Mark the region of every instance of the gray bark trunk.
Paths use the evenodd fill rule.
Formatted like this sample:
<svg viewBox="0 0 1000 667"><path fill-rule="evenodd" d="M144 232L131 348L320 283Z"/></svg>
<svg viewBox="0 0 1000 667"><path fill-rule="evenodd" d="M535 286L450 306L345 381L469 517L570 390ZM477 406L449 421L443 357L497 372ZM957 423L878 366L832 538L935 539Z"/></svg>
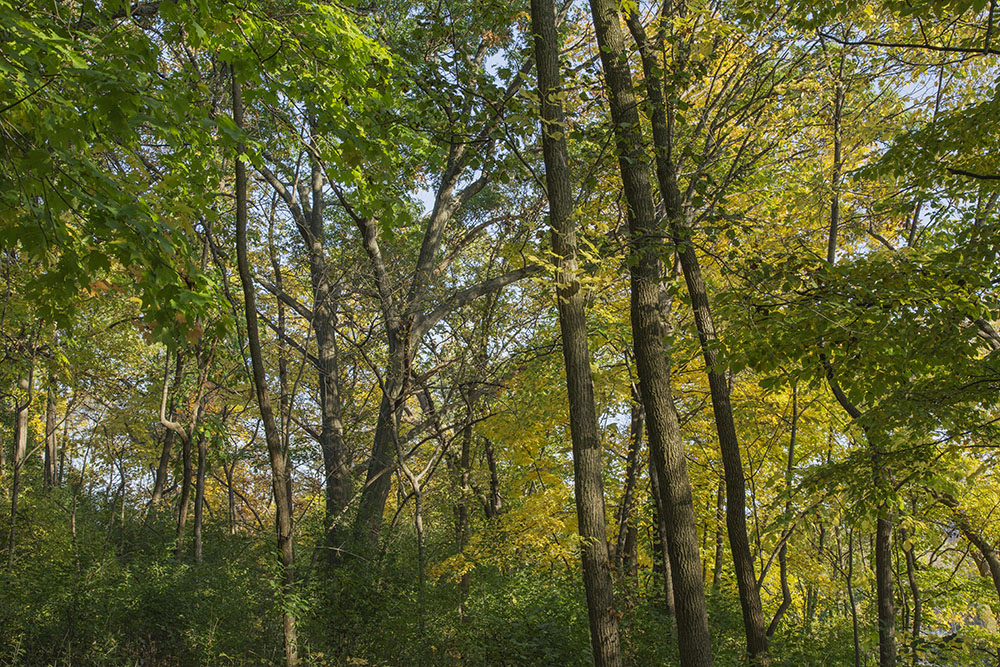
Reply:
<svg viewBox="0 0 1000 667"><path fill-rule="evenodd" d="M283 448L272 408L263 365L254 288L247 252L247 181L245 164L239 156L243 151L243 146L237 146L235 164L237 261L245 305L245 313L254 387L263 424L272 474L272 489L275 501L277 541L283 573L282 589L286 599L292 595L294 586L294 567L292 494L290 468L287 453ZM298 658L295 616L283 604L283 637L286 667L293 667L298 664ZM238 76L234 66L232 76L233 120L239 130L243 124L243 107Z"/></svg>
<svg viewBox="0 0 1000 667"><path fill-rule="evenodd" d="M557 298L569 402L576 502L593 659L597 667L622 665L618 618L614 607L612 578L607 543L600 440L594 398L588 345L584 294L579 278L573 196L566 140L566 124L560 96L562 87L559 65L559 41L555 23L555 9L552 0L531 0L531 14L541 107L541 128L553 246L557 260Z"/></svg>
<svg viewBox="0 0 1000 667"><path fill-rule="evenodd" d="M629 232L632 256L630 260L631 316L640 392L644 404L650 448L661 484L673 583L680 657L683 665L711 665L712 657L691 489L669 380L670 376L666 350L663 343L666 331L661 316L660 283L661 279L659 229L655 214L636 98L622 32L618 3L613 0L591 0L590 5L604 71L619 158L619 165L628 206Z"/></svg>

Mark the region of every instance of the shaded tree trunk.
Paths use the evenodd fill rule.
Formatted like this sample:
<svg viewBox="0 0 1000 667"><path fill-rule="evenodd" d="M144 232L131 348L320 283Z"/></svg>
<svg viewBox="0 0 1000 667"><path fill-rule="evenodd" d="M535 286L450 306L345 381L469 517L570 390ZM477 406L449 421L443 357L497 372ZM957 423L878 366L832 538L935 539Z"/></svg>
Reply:
<svg viewBox="0 0 1000 667"><path fill-rule="evenodd" d="M194 561L199 565L202 561L202 540L206 474L207 458L207 448L205 435L201 433L198 437L197 446L197 471L195 481L195 499L193 535L194 545Z"/></svg>
<svg viewBox="0 0 1000 667"><path fill-rule="evenodd" d="M718 354L719 344L700 264L692 242L692 230L687 222L677 181L677 174L669 156L672 142L667 120L667 108L655 53L636 14L632 12L628 22L641 54L652 127L657 177L665 214L673 235L691 302L707 372L725 476L727 528L741 603L748 652L752 660L766 653L768 641L746 528L746 490L740 452L731 406L729 385L721 366Z"/></svg>
<svg viewBox="0 0 1000 667"><path fill-rule="evenodd" d="M43 484L45 488L49 489L56 485L57 479L58 446L57 429L56 379L54 373L50 370L47 380L45 425L45 443L43 469Z"/></svg>
<svg viewBox="0 0 1000 667"><path fill-rule="evenodd" d="M487 520L491 520L499 515L503 508L500 490L499 477L495 454L491 440L488 438L483 438L484 452L490 476L490 493L484 504L484 508Z"/></svg>
<svg viewBox="0 0 1000 667"><path fill-rule="evenodd" d="M272 489L275 501L277 542L283 574L282 591L287 602L294 590L294 561L291 475L287 452L283 448L272 408L263 365L254 288L247 252L247 179L245 165L240 157L244 149L242 145L237 145L235 167L237 260L240 280L244 297L248 340L254 387L264 429L272 475ZM283 607L283 638L286 667L298 665L298 656L295 618L286 603ZM243 107L238 74L234 65L232 73L233 119L238 130L243 127Z"/></svg>
<svg viewBox="0 0 1000 667"><path fill-rule="evenodd" d="M880 667L893 667L896 663L895 622L895 603L893 587L892 546L893 523L890 516L882 514L887 512L886 507L881 507L876 526L875 567L879 622L879 653Z"/></svg>
<svg viewBox="0 0 1000 667"><path fill-rule="evenodd" d="M724 552L725 500L725 484L723 479L719 479L716 492L715 513L715 529L714 540L715 544L712 586L712 590L713 594L717 594L721 587L722 571Z"/></svg>
<svg viewBox="0 0 1000 667"><path fill-rule="evenodd" d="M630 258L631 316L640 392L646 415L648 438L661 488L666 521L681 662L685 665L710 665L712 657L692 496L681 439L680 428L673 401L661 309L660 286L661 277L659 227L655 214L636 98L622 32L618 3L613 0L589 0L607 87L621 174L628 207Z"/></svg>
<svg viewBox="0 0 1000 667"><path fill-rule="evenodd" d="M799 422L797 382L792 382L792 415L785 478L785 493L789 495L785 505L785 515L789 517L791 510L791 497L798 423ZM780 545L778 556L779 562L779 573L782 596L782 600L767 628L768 639L772 637L791 604L791 593L788 582L787 563L787 538Z"/></svg>
<svg viewBox="0 0 1000 667"><path fill-rule="evenodd" d="M27 454L28 428L29 409L33 396L33 383L34 361L26 376L21 376L18 381L19 386L25 393L23 403L18 396L15 414L14 435L14 444L12 460L13 474L11 488L11 505L10 524L8 540L8 549L7 568L12 568L16 543L17 513L21 482L22 470Z"/></svg>
<svg viewBox="0 0 1000 667"><path fill-rule="evenodd" d="M617 612L614 607L612 578L607 543L600 440L593 391L583 290L579 280L572 186L566 140L566 124L560 96L562 89L559 60L559 45L553 0L531 0L531 18L540 97L542 138L553 245L557 260L556 290L569 402L576 503L593 659L597 667L622 665ZM623 506L621 528L629 508ZM624 545L624 535L620 535L619 544Z"/></svg>
<svg viewBox="0 0 1000 667"><path fill-rule="evenodd" d="M670 564L669 549L666 538L669 528L666 524L665 513L662 506L663 494L658 476L657 469L650 451L649 456L649 466L650 488L653 501L653 566L654 574L662 584L662 604L664 613L671 617L675 617L674 595Z"/></svg>

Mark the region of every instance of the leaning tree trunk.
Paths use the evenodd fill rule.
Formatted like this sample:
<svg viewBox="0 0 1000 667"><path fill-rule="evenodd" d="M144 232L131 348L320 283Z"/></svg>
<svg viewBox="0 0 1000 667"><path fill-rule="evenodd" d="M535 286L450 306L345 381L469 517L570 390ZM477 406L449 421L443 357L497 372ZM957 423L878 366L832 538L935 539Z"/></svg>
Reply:
<svg viewBox="0 0 1000 667"><path fill-rule="evenodd" d="M649 442L664 498L663 507L669 532L667 536L673 581L680 656L683 665L710 665L712 657L691 489L669 380L670 374L664 341L666 333L660 310L660 230L655 214L636 98L622 32L618 3L614 0L589 0L602 62L619 157L619 165L628 206L630 249L631 316L640 392L645 410Z"/></svg>
<svg viewBox="0 0 1000 667"><path fill-rule="evenodd" d="M604 492L601 471L601 445L598 428L589 355L584 295L579 279L573 197L567 146L565 138L566 124L560 96L562 87L559 69L559 41L555 23L555 9L552 0L531 0L531 17L539 86L542 137L553 244L557 265L557 300L568 389L576 503L581 545L584 585L586 593L592 650L595 665L599 667L622 665L617 613L614 608L613 589L606 534Z"/></svg>
<svg viewBox="0 0 1000 667"><path fill-rule="evenodd" d="M275 501L277 541L283 573L282 591L286 601L292 596L294 585L293 518L290 467L287 453L283 448L272 408L263 365L254 287L247 253L247 181L245 165L240 157L244 149L242 144L237 146L235 164L236 216L237 228L236 233L238 269L245 303L245 313L254 387L263 425L272 474L272 488ZM292 667L298 663L295 617L286 603L283 607L283 638L286 667ZM234 65L232 70L233 121L239 130L243 127L243 108L239 79Z"/></svg>
<svg viewBox="0 0 1000 667"><path fill-rule="evenodd" d="M656 160L656 170L664 211L671 228L691 301L707 372L724 471L726 488L726 521L741 605L748 652L752 661L767 653L768 640L746 527L745 480L732 410L728 381L720 367L718 352L719 345L706 288L697 255L691 241L692 230L687 223L674 167L669 157L670 137L663 89L655 54L635 13L629 19L629 26L640 49L650 111Z"/></svg>

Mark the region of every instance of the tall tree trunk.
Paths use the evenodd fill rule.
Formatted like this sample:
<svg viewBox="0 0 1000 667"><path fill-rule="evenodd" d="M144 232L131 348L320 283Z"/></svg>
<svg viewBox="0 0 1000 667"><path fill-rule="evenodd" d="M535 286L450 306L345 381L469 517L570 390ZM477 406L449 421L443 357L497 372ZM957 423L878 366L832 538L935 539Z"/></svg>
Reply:
<svg viewBox="0 0 1000 667"><path fill-rule="evenodd" d="M619 165L628 206L630 249L631 316L640 392L645 410L649 444L664 494L663 504L667 527L681 663L685 665L710 665L712 657L692 496L671 388L660 296L661 277L659 227L655 214L636 98L622 31L618 3L614 0L589 0L602 62L619 157Z"/></svg>
<svg viewBox="0 0 1000 667"><path fill-rule="evenodd" d="M727 528L741 603L748 653L753 661L766 653L768 641L747 532L745 479L731 405L729 384L719 362L718 350L719 344L705 284L697 255L692 242L692 230L687 221L677 181L677 174L669 156L672 141L669 132L666 103L655 53L635 12L629 17L629 26L640 49L651 119L658 182L664 210L673 235L691 301L707 372L724 470L727 496L726 508Z"/></svg>
<svg viewBox="0 0 1000 667"><path fill-rule="evenodd" d="M340 560L345 544L345 532L342 528L343 519L353 492L350 470L350 457L344 438L340 393L339 354L337 339L339 287L332 282L325 245L324 198L324 180L322 168L315 158L311 158L311 204L298 226L308 250L311 284L313 292L313 327L316 334L319 393L321 416L320 445L324 462L325 484L325 518L327 563L334 564ZM277 287L282 290L280 265L272 255Z"/></svg>
<svg viewBox="0 0 1000 667"><path fill-rule="evenodd" d="M365 483L361 495L358 512L354 527L354 538L356 547L363 553L369 553L377 547L381 530L385 505L391 485L391 477L395 464L394 441L396 437L396 423L397 383L395 374L390 371L390 375L386 377L377 421L372 454L367 470ZM390 349L390 353L394 358L394 366L401 361Z"/></svg>
<svg viewBox="0 0 1000 667"><path fill-rule="evenodd" d="M34 360L26 377L19 377L19 386L26 393L22 402L19 396L15 414L14 435L14 447L12 460L13 474L11 489L11 506L7 566L9 570L13 565L16 541L17 512L21 481L22 470L27 454L28 426L29 409L33 396L33 384Z"/></svg>
<svg viewBox="0 0 1000 667"><path fill-rule="evenodd" d="M896 663L895 623L895 604L893 588L892 543L893 522L883 505L880 510L876 526L875 566L879 624L879 651L880 667L893 667Z"/></svg>
<svg viewBox="0 0 1000 667"><path fill-rule="evenodd" d="M272 408L263 365L254 288L247 252L247 185L246 168L240 156L245 148L238 144L235 157L236 229L238 269L244 297L249 350L255 391L263 425L272 474L272 487L276 509L276 527L277 541L283 573L283 592L286 601L291 597L294 587L294 564L292 498L290 467L287 454L283 448ZM298 659L295 619L287 604L283 604L283 637L286 667L297 665ZM237 128L241 130L243 123L243 107L238 73L234 65L232 71L233 119Z"/></svg>
<svg viewBox="0 0 1000 667"><path fill-rule="evenodd" d="M500 492L499 474L495 454L491 440L488 438L483 438L484 452L490 475L490 492L484 507L487 520L491 520L499 515L503 508L502 500Z"/></svg>
<svg viewBox="0 0 1000 667"><path fill-rule="evenodd" d="M565 140L566 126L561 100L562 85L559 69L559 41L555 23L555 9L552 0L531 0L531 17L539 86L542 138L553 245L557 260L557 297L569 402L576 502L593 659L597 667L622 665L617 612L614 607L613 588L607 543L600 440L594 398L588 345L584 294L579 281L573 197L567 145Z"/></svg>

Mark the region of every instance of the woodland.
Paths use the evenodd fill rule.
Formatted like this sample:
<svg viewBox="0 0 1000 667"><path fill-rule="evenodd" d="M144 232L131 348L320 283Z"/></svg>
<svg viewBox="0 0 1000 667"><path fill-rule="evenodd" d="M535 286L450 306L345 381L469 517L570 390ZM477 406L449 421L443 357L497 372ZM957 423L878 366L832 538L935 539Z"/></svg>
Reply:
<svg viewBox="0 0 1000 667"><path fill-rule="evenodd" d="M0 0L0 665L597 665L998 665L1000 656L1000 22L996 0L384 0Z"/></svg>

